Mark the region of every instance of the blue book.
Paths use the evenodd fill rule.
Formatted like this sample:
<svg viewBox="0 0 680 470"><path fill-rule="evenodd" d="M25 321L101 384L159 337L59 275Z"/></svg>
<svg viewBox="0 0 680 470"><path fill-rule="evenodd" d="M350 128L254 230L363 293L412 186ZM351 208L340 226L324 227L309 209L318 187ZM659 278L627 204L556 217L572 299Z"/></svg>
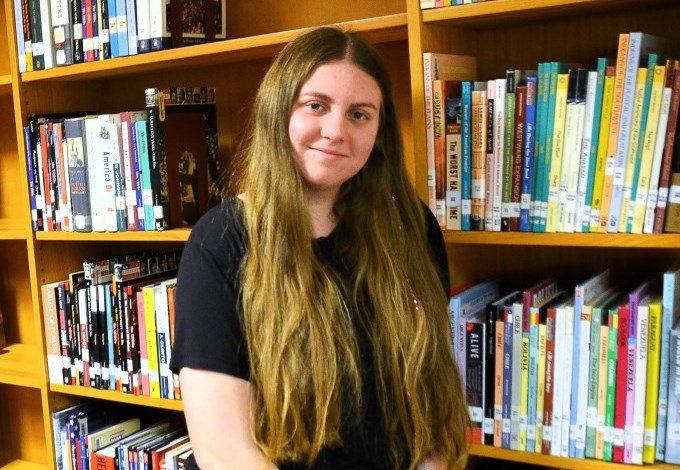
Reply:
<svg viewBox="0 0 680 470"><path fill-rule="evenodd" d="M471 130L472 86L472 82L463 80L462 85L461 101L462 107L462 146L461 199L462 205L461 216L461 230L471 230L471 199L472 169Z"/></svg>
<svg viewBox="0 0 680 470"><path fill-rule="evenodd" d="M659 390L656 437L656 460L664 461L666 452L666 441L668 413L667 408L669 401L669 373L671 364L670 357L670 349L671 329L680 316L680 267L676 267L664 273L663 277L662 296L661 346L660 355Z"/></svg>
<svg viewBox="0 0 680 470"><path fill-rule="evenodd" d="M116 34L117 32L118 52L120 57L129 55L128 28L127 20L126 1L124 0L115 0L117 19L117 27Z"/></svg>
<svg viewBox="0 0 680 470"><path fill-rule="evenodd" d="M531 231L530 212L531 212L534 163L534 158L536 131L536 116L538 76L527 76L527 90L525 124L525 137L522 164L521 199L520 204L520 209L519 230L523 232Z"/></svg>
<svg viewBox="0 0 680 470"><path fill-rule="evenodd" d="M108 14L108 26L109 34L110 54L110 58L116 58L120 56L119 49L120 51L119 41L118 26L119 22L118 21L117 4L116 0L102 0L107 2Z"/></svg>
<svg viewBox="0 0 680 470"><path fill-rule="evenodd" d="M669 362L668 401L668 405L667 430L677 430L680 426L680 361L674 360ZM680 464L680 438L677 432L667 432L665 436L665 457L664 461L669 464ZM680 356L680 322L675 322L671 330L669 336L669 349L670 357L676 358Z"/></svg>
<svg viewBox="0 0 680 470"><path fill-rule="evenodd" d="M542 62L538 64L538 82L536 106L537 104L536 121L534 166L533 171L532 198L530 220L530 230L536 232L540 230L540 219L541 207L540 196L547 181L543 176L545 171L543 171L546 147L546 136L548 105L549 77L549 63Z"/></svg>
<svg viewBox="0 0 680 470"><path fill-rule="evenodd" d="M153 231L155 226L154 210L151 183L151 171L148 147L147 121L140 120L132 123L135 130L133 134L133 148L136 142L136 146L139 157L141 173L142 190L142 194L144 213L144 220L145 230L149 231ZM134 137L136 133L136 140Z"/></svg>

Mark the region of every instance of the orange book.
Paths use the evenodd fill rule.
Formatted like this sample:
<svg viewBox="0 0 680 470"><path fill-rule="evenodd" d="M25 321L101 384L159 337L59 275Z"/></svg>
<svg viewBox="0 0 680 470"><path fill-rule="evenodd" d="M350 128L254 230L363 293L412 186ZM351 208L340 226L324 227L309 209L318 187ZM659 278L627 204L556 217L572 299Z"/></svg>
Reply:
<svg viewBox="0 0 680 470"><path fill-rule="evenodd" d="M614 177L614 166L617 150L623 93L629 38L629 33L621 33L619 37L616 64L613 99L612 103L611 114L605 171L603 182L598 232L606 233L609 216Z"/></svg>

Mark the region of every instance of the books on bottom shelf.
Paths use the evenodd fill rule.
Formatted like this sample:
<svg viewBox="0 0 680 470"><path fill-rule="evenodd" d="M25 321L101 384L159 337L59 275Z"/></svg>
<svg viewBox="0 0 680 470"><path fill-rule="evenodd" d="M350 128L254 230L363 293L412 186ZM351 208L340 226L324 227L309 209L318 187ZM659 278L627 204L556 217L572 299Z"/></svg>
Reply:
<svg viewBox="0 0 680 470"><path fill-rule="evenodd" d="M139 416L133 408L123 405L111 407L95 400L87 400L83 402L52 412L52 423L54 432L55 466L56 470L66 470L70 468L92 468L115 470L140 468L159 469L177 469L184 465L191 452L191 447L185 426L181 421L175 422L167 417L154 422L145 417Z"/></svg>
<svg viewBox="0 0 680 470"><path fill-rule="evenodd" d="M122 257L84 263L83 271L71 274L68 279L41 286L45 334L47 347L49 379L51 383L83 386L167 399L181 399L178 376L169 370L173 336L169 333L174 329L174 287L180 253L141 252Z"/></svg>
<svg viewBox="0 0 680 470"><path fill-rule="evenodd" d="M455 355L463 381L473 427L469 437L473 443L556 456L638 464L660 461L680 464L680 459L670 447L680 442L680 423L677 418L680 401L675 400L674 377L680 375L680 354L676 354L680 313L678 268L674 267L641 283L629 292L609 283L609 269L597 274L570 290L549 279L521 290L503 292L497 281L486 281L466 286L450 298ZM530 304L525 312L525 293Z"/></svg>

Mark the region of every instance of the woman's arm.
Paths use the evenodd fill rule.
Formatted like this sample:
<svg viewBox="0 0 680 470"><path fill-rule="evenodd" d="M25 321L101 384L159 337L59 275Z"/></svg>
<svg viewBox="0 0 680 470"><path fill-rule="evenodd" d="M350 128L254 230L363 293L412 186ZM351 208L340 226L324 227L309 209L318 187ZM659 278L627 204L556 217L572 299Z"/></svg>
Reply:
<svg viewBox="0 0 680 470"><path fill-rule="evenodd" d="M268 462L251 437L249 408L250 404L250 386L247 381L226 374L184 367L180 372L180 380L186 420L195 458L199 467L203 470L217 469L221 470L236 469L275 470L275 466Z"/></svg>

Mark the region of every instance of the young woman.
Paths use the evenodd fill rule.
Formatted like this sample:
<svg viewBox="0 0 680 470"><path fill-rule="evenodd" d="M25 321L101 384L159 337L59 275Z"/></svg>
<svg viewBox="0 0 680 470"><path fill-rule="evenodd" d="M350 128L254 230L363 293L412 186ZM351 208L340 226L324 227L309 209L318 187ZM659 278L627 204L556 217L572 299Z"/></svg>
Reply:
<svg viewBox="0 0 680 470"><path fill-rule="evenodd" d="M366 42L337 28L323 27L304 34L283 48L264 78L255 101L247 140L238 159L243 164L225 201L205 215L194 228L182 255L176 298L177 321L171 368L179 371L186 418L198 465L203 469L249 468L377 469L456 468L464 464L466 449L467 407L451 352L447 303L448 273L444 243L436 221L415 194L404 167L402 142L388 75L376 51Z"/></svg>

